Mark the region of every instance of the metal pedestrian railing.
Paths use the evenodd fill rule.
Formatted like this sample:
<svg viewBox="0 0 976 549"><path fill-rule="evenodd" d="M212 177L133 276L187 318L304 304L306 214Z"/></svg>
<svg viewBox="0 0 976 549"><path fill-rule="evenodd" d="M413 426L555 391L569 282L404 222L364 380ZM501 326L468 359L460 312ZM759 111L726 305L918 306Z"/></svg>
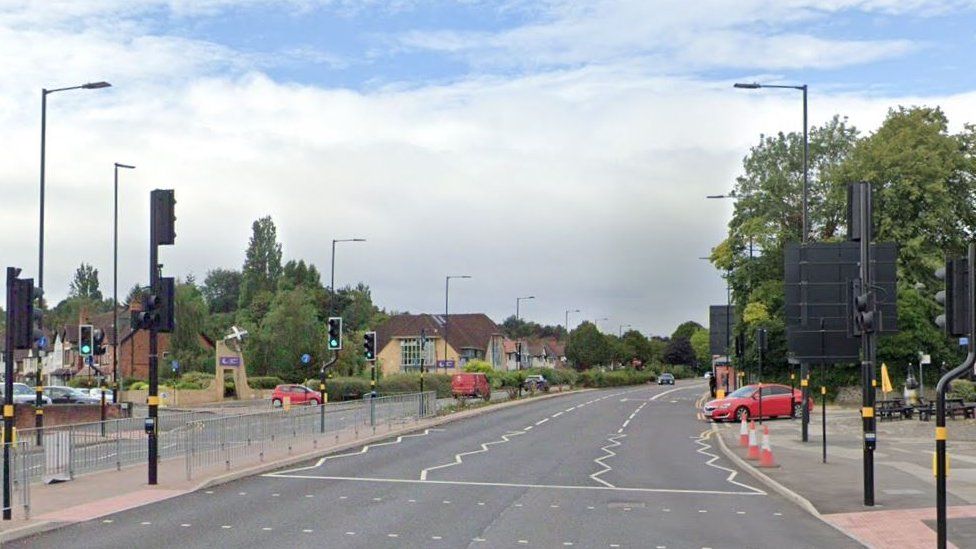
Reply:
<svg viewBox="0 0 976 549"><path fill-rule="evenodd" d="M26 450L26 442L20 441L9 443L0 443L0 472L6 470L11 479L11 497L9 506L3 506L2 511L13 513L17 507L23 508L23 519L30 519L30 499L29 454ZM5 456L9 456L9 470L5 466Z"/></svg>
<svg viewBox="0 0 976 549"><path fill-rule="evenodd" d="M378 397L316 406L304 406L216 417L194 412L161 413L157 426L160 460L185 459L187 479L192 479L194 471L223 464L228 470L235 462L245 459L264 460L268 452L286 450L289 454L296 445L312 443L313 447L339 441L342 436L357 438L436 415L436 394L431 392ZM99 422L47 427L42 429L39 446L36 429L19 430L13 461L18 471L13 477L25 486L21 493L26 497L25 510L29 505L29 491L26 486L32 482L53 482L71 480L77 475L145 464L148 458L145 418L126 418Z"/></svg>

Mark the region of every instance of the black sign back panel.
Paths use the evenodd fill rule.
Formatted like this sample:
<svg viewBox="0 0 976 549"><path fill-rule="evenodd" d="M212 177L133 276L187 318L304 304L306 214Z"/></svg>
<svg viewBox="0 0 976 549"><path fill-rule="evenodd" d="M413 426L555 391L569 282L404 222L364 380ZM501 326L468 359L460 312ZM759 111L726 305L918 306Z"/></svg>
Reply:
<svg viewBox="0 0 976 549"><path fill-rule="evenodd" d="M837 242L839 243L788 244L784 251L785 305L788 350L800 361L810 363L835 363L854 362L859 359L860 342L858 338L850 336L851 330L850 302L851 296L850 281L859 277L859 246L857 242ZM893 333L897 331L897 310L896 275L897 245L892 243L879 243L871 246L874 287L880 319L879 329L881 333Z"/></svg>
<svg viewBox="0 0 976 549"><path fill-rule="evenodd" d="M709 307L709 319L710 355L727 355L733 342L732 338L730 334L732 324L734 321L734 306L722 305L713 305Z"/></svg>

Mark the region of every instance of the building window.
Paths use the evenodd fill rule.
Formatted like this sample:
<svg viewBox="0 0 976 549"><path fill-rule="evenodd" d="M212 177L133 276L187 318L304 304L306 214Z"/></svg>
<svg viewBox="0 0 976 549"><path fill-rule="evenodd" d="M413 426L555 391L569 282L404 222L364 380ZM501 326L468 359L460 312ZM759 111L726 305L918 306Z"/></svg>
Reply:
<svg viewBox="0 0 976 549"><path fill-rule="evenodd" d="M401 354L400 361L402 371L419 370L421 365L421 351L419 341L416 337L411 339L400 339ZM435 359L435 339L428 339L424 349L424 366L427 368L432 368L436 366Z"/></svg>
<svg viewBox="0 0 976 549"><path fill-rule="evenodd" d="M483 360L485 355L484 351L479 349L469 348L465 348L461 350L461 357L462 361L479 360Z"/></svg>

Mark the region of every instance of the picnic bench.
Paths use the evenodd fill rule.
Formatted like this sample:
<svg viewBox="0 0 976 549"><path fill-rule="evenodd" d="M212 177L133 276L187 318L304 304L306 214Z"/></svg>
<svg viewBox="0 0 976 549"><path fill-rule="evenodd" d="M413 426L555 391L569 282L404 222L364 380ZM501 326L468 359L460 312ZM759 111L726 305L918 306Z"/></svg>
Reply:
<svg viewBox="0 0 976 549"><path fill-rule="evenodd" d="M961 415L964 419L976 419L976 404L966 404L962 398L946 398L946 416L954 420ZM923 421L928 421L935 413L935 404L932 402L928 402L920 398L920 402L916 409L919 414L919 419Z"/></svg>
<svg viewBox="0 0 976 549"><path fill-rule="evenodd" d="M876 405L877 414L880 420L891 419L912 419L915 409L913 406L906 406L903 399L888 399L877 401Z"/></svg>

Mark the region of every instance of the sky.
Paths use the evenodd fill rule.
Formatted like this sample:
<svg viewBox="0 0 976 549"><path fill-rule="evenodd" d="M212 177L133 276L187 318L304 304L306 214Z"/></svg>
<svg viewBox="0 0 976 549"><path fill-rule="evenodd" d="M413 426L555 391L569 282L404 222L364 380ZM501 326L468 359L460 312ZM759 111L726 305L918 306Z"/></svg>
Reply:
<svg viewBox="0 0 976 549"><path fill-rule="evenodd" d="M976 45L976 2L963 0L745 0L731 1L604 0L0 0L0 159L0 266L22 266L24 276L37 276L40 90L108 80L112 88L61 92L48 95L45 289L50 302L65 297L73 272L83 260L99 269L103 293L111 295L113 162L137 166L120 174L120 294L148 278L148 192L156 187L176 189L177 245L160 250L165 274L202 281L210 268L241 268L253 220L271 214L287 259L306 259L329 273L331 239L366 238L337 248L336 285L367 283L377 304L391 311L443 312L445 275L471 275L451 283L451 312L485 312L498 321L514 313L516 296L536 296L520 306L523 318L543 323L577 322L600 319L601 330L616 333L623 324L650 334L669 334L685 319L707 323L707 305L725 303L724 281L703 257L724 237L733 204L703 197L730 190L744 157L761 134L802 130L801 96L793 90L733 90L734 81L809 85L811 126L840 113L865 133L877 128L889 108L899 105L941 105L955 129L976 120L976 76L971 55Z"/></svg>

